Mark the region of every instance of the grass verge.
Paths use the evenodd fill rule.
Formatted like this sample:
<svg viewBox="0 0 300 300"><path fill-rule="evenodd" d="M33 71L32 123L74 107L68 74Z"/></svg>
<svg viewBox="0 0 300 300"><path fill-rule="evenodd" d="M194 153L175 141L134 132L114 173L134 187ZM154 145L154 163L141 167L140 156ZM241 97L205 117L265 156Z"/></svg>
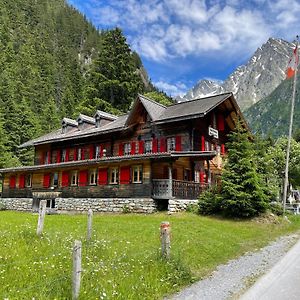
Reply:
<svg viewBox="0 0 300 300"><path fill-rule="evenodd" d="M290 216L292 223L282 222L278 224L264 224L251 221L234 221L208 217L202 217L189 213L185 213L169 216L164 214L142 215L125 214L121 215L94 215L93 224L93 237L90 243L85 242L87 219L85 215L46 215L44 234L40 237L36 236L37 215L6 211L0 211L0 299L71 299L72 250L74 239L83 241L82 263L83 269L80 299L158 299L208 274L218 265L242 254L260 248L278 236L296 231L300 228L300 217ZM160 258L159 226L161 221L171 222L172 239L171 258L167 263Z"/></svg>

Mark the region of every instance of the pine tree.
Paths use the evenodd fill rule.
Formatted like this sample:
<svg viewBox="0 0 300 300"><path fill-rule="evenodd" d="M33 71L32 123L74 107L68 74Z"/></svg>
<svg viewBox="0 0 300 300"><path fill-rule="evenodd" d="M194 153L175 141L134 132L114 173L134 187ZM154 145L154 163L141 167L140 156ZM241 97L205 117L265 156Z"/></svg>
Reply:
<svg viewBox="0 0 300 300"><path fill-rule="evenodd" d="M222 198L221 207L225 214L227 215L239 217L251 217L259 214L265 211L268 205L268 198L265 192L266 191L266 187L261 175L257 170L256 157L253 144L250 140L249 132L238 121L236 130L230 134L228 146L228 160L226 163L222 177Z"/></svg>

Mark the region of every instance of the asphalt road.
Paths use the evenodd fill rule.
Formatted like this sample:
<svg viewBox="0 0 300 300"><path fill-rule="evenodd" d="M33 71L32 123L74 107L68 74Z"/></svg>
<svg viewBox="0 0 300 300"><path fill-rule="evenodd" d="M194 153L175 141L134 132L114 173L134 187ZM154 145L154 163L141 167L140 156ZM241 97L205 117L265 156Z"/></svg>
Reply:
<svg viewBox="0 0 300 300"><path fill-rule="evenodd" d="M251 288L247 290L245 294L240 297L241 300L284 300L286 299L291 300L296 299L300 299L300 239L287 253L283 258L274 265L272 269L259 279Z"/></svg>

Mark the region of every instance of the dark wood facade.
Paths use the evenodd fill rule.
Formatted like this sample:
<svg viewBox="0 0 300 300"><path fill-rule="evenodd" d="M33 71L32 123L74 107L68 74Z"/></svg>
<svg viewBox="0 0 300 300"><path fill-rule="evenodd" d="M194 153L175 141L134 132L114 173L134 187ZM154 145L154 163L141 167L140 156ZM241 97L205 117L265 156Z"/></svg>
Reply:
<svg viewBox="0 0 300 300"><path fill-rule="evenodd" d="M74 120L64 119L62 131L58 131L27 143L23 146L35 146L34 166L5 169L0 170L2 177L2 197L9 198L33 197L42 193L49 193L64 198L127 198L152 197L158 199L175 197L181 199L196 199L205 186L217 183L222 167L222 158L226 152L225 145L228 133L234 128L236 117L241 114L232 95L228 93L214 97L196 100L189 104L177 104L170 108L164 107L142 96L138 96L130 114L121 117L107 116L104 112L101 120L101 111L93 123L89 117L84 127L84 116L80 115L80 126ZM187 109L194 110L190 114ZM185 108L189 105L195 107Z"/></svg>

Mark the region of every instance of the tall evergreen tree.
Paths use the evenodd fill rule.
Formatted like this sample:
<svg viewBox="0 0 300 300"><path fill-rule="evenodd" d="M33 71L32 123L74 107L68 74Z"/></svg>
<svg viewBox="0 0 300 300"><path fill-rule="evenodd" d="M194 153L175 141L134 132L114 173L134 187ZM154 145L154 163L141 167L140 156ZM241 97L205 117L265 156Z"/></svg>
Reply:
<svg viewBox="0 0 300 300"><path fill-rule="evenodd" d="M266 190L266 184L258 171L257 164L257 160L253 144L250 140L249 132L238 122L236 130L230 134L228 146L228 159L225 165L224 171L222 175L222 189L221 193L223 199L221 205L222 209L227 215L241 217L249 217L257 215L265 211L268 205L268 197L265 192Z"/></svg>

